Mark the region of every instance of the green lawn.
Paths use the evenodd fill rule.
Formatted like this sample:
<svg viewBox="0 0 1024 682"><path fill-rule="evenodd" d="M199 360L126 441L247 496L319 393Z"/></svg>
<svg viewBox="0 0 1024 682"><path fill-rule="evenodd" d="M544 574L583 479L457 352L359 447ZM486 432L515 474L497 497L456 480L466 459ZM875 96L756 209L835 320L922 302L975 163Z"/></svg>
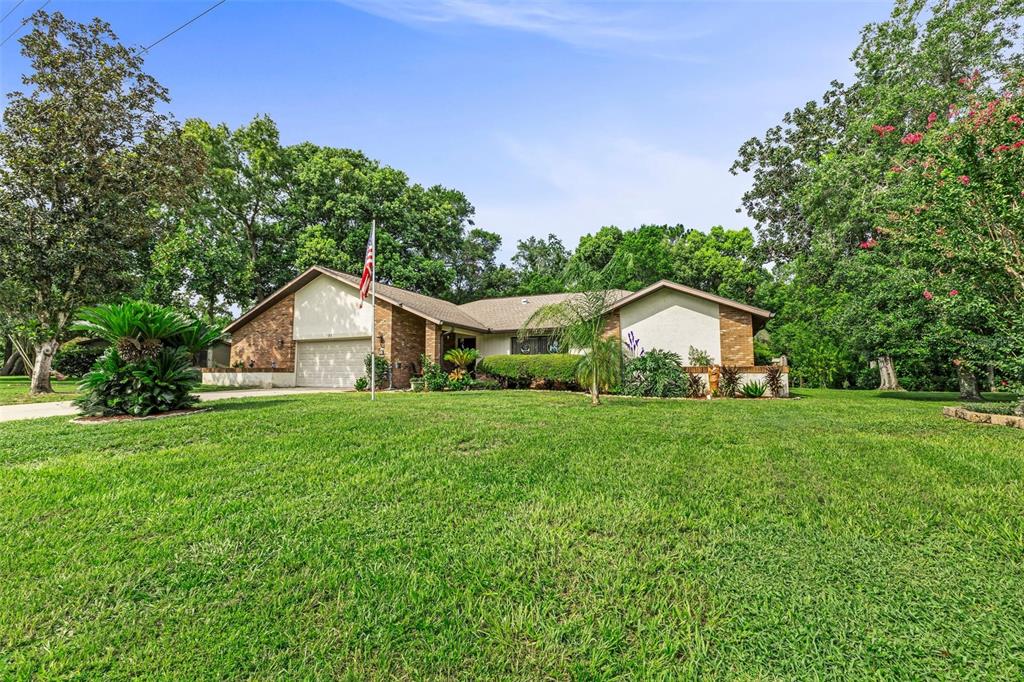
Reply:
<svg viewBox="0 0 1024 682"><path fill-rule="evenodd" d="M30 383L29 378L24 376L11 376L9 377L0 377L0 405L4 405L69 400L77 397L77 388L78 380L73 379L63 381L51 380L55 393L45 394L37 396L32 396L28 394Z"/></svg>
<svg viewBox="0 0 1024 682"><path fill-rule="evenodd" d="M382 395L374 406L365 394L320 394L219 402L207 413L167 420L82 426L58 419L0 424L0 678L452 678L543 678L944 679L1024 677L1024 431L942 418L938 401L892 400L870 393L805 391L800 401L664 401L616 399L592 409L582 395L536 392Z"/></svg>
<svg viewBox="0 0 1024 682"><path fill-rule="evenodd" d="M33 396L29 394L30 381L28 377L20 376L13 377L0 377L0 406L19 404L68 400L74 399L79 395L77 391L78 380L74 379L62 381L51 380L55 393ZM195 392L205 392L236 389L237 387L206 385L196 386Z"/></svg>

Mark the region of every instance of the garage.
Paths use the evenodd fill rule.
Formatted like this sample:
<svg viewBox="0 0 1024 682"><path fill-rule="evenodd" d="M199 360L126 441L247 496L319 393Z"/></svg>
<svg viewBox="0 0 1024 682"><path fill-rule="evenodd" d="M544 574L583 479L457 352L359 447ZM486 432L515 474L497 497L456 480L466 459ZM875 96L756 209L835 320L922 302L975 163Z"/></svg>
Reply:
<svg viewBox="0 0 1024 682"><path fill-rule="evenodd" d="M296 386L349 388L354 386L356 380L365 374L364 365L365 358L370 350L370 340L366 338L356 339L318 341L299 341L296 347Z"/></svg>

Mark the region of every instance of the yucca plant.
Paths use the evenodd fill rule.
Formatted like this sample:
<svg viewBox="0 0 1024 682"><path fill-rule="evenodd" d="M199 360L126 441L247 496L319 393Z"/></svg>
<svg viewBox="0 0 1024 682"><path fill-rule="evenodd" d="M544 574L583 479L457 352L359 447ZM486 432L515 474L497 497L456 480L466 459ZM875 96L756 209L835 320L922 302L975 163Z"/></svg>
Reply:
<svg viewBox="0 0 1024 682"><path fill-rule="evenodd" d="M745 383L740 390L742 395L747 398L760 398L764 396L767 391L767 387L765 383L757 380Z"/></svg>

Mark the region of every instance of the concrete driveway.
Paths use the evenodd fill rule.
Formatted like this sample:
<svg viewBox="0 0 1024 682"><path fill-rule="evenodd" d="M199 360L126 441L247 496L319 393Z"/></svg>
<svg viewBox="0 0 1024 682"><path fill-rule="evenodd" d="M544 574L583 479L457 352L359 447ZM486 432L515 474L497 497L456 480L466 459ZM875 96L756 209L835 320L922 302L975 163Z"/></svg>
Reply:
<svg viewBox="0 0 1024 682"><path fill-rule="evenodd" d="M77 416L77 410L71 401L60 401L17 405L10 405L0 406L0 422L59 416ZM280 388L276 389L245 389L202 392L197 394L201 402L237 398L264 397L310 393L326 393L351 392L352 389L306 388Z"/></svg>

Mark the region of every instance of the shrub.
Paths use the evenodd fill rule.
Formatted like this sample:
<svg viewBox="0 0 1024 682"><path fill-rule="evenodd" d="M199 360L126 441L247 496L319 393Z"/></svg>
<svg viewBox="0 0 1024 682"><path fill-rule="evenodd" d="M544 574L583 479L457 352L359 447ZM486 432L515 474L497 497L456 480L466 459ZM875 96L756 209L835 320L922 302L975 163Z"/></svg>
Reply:
<svg viewBox="0 0 1024 682"><path fill-rule="evenodd" d="M85 345L76 339L64 343L55 355L53 361L53 369L64 375L75 377L81 377L88 373L97 360L103 355L105 348L92 345Z"/></svg>
<svg viewBox="0 0 1024 682"><path fill-rule="evenodd" d="M747 398L759 398L764 396L767 390L767 385L763 382L754 380L756 381L750 381L744 384L741 389L742 395Z"/></svg>
<svg viewBox="0 0 1024 682"><path fill-rule="evenodd" d="M708 352L690 345L688 353L688 361L690 366L709 366L713 365L713 360Z"/></svg>
<svg viewBox="0 0 1024 682"><path fill-rule="evenodd" d="M499 381L503 387L528 387L535 381L542 380L546 387L564 386L570 388L577 388L576 369L580 356L565 354L542 354L540 355L498 355L486 357L478 363L478 371L493 377Z"/></svg>
<svg viewBox="0 0 1024 682"><path fill-rule="evenodd" d="M768 390L772 396L777 398L782 396L783 392L783 368L778 365L770 365L765 372L765 382Z"/></svg>
<svg viewBox="0 0 1024 682"><path fill-rule="evenodd" d="M701 374L695 374L687 373L686 397L691 398L703 398L707 394L703 377Z"/></svg>
<svg viewBox="0 0 1024 682"><path fill-rule="evenodd" d="M369 387L369 380L365 377L360 377L355 381L354 386L355 390L361 392L366 391Z"/></svg>
<svg viewBox="0 0 1024 682"><path fill-rule="evenodd" d="M425 355L421 355L422 377L426 390L431 391L444 391L448 386L448 377L439 363L435 363Z"/></svg>
<svg viewBox="0 0 1024 682"><path fill-rule="evenodd" d="M627 395L650 397L679 397L685 395L688 383L683 371L681 358L675 352L653 349L626 362L622 390Z"/></svg>
<svg viewBox="0 0 1024 682"><path fill-rule="evenodd" d="M962 403L963 408L971 411L989 414L1010 415L1016 414L1016 410L1017 404L1013 402L998 402L994 403Z"/></svg>
<svg viewBox="0 0 1024 682"><path fill-rule="evenodd" d="M191 320L170 309L144 302L130 301L120 304L95 306L80 311L80 321L71 326L73 330L88 332L112 344L83 378L79 386L84 394L75 402L83 413L93 415L126 415L141 416L188 407L196 402L190 391L200 382L201 374L192 367L192 355L222 337L223 330L198 320Z"/></svg>
<svg viewBox="0 0 1024 682"><path fill-rule="evenodd" d="M444 354L444 359L457 367L449 374L449 378L454 382L461 382L465 379L469 379L469 367L479 358L479 354L476 349L468 348L453 348Z"/></svg>
<svg viewBox="0 0 1024 682"><path fill-rule="evenodd" d="M365 375L368 382L371 375L371 370L375 371L375 381L377 390L387 387L389 382L388 378L390 373L390 365L385 358L374 354L370 353L365 356L364 363ZM374 369L374 362L376 366Z"/></svg>
<svg viewBox="0 0 1024 682"><path fill-rule="evenodd" d="M735 397L740 387L740 373L739 368L730 366L722 366L720 370L719 384L718 389L721 396L728 397Z"/></svg>

